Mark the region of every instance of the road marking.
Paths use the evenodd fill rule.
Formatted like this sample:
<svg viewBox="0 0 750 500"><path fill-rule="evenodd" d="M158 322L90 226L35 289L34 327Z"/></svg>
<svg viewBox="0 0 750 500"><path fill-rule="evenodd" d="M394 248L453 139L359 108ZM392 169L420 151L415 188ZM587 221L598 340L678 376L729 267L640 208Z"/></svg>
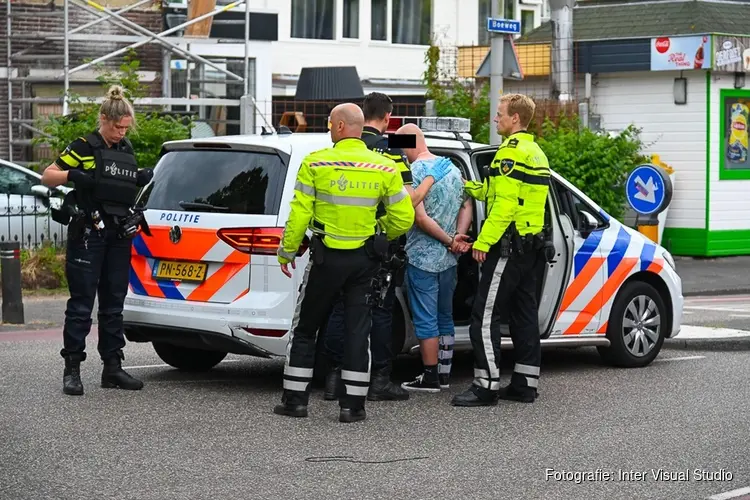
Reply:
<svg viewBox="0 0 750 500"><path fill-rule="evenodd" d="M720 312L733 312L746 313L750 312L747 308L741 309L743 308L732 308L718 307L712 306L710 307L706 306L700 307L702 306L684 306L683 309L692 310L698 310Z"/></svg>
<svg viewBox="0 0 750 500"><path fill-rule="evenodd" d="M706 357L698 355L696 356L675 357L663 358L659 358L654 360L654 362L679 361L687 360L702 359Z"/></svg>
<svg viewBox="0 0 750 500"><path fill-rule="evenodd" d="M729 314L729 317L732 318L750 318L750 314Z"/></svg>
<svg viewBox="0 0 750 500"><path fill-rule="evenodd" d="M742 338L746 338L750 337L750 331L736 329L715 327L709 327L689 325L683 325L680 332L674 339L678 340L689 339L721 339Z"/></svg>
<svg viewBox="0 0 750 500"><path fill-rule="evenodd" d="M123 366L123 369L135 369L150 368L167 367L171 367L171 365L165 364L155 364L153 365L148 365L130 366L126 366L128 367ZM219 363L225 363L238 362L242 360L224 360Z"/></svg>
<svg viewBox="0 0 750 500"><path fill-rule="evenodd" d="M708 500L725 500L737 498L741 495L750 495L750 487L746 487L734 490L725 492L708 497Z"/></svg>

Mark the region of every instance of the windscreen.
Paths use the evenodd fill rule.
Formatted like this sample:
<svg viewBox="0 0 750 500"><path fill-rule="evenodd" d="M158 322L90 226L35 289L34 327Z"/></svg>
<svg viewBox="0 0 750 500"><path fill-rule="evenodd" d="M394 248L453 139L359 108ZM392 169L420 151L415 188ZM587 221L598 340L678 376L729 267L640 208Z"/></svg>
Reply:
<svg viewBox="0 0 750 500"><path fill-rule="evenodd" d="M229 150L187 150L167 152L159 161L152 182L143 193L141 199L147 209L187 211L201 211L238 214L277 215L284 181L286 176L286 168L280 156L270 153Z"/></svg>

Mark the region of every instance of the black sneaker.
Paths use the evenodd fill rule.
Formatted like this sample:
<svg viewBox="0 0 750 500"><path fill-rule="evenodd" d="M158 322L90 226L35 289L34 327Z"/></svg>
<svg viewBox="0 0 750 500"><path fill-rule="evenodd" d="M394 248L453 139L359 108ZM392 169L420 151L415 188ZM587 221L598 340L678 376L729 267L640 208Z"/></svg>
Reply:
<svg viewBox="0 0 750 500"><path fill-rule="evenodd" d="M434 393L440 392L441 388L439 381L430 382L424 380L424 374L421 374L414 379L412 382L406 382L402 383L401 387L406 390L411 391L425 392Z"/></svg>
<svg viewBox="0 0 750 500"><path fill-rule="evenodd" d="M449 376L447 375L439 375L439 380L440 388L442 389L446 389L450 388L449 380Z"/></svg>

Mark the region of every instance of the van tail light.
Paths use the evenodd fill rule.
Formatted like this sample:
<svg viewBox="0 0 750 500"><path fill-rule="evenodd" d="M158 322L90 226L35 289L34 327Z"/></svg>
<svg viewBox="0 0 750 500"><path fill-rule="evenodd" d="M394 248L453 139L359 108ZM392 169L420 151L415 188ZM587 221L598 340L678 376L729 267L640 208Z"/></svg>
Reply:
<svg viewBox="0 0 750 500"><path fill-rule="evenodd" d="M283 228L226 228L220 229L217 233L218 237L237 250L244 253L256 255L276 255L281 241ZM309 245L309 238L305 236L302 243L299 248L296 256L303 256Z"/></svg>

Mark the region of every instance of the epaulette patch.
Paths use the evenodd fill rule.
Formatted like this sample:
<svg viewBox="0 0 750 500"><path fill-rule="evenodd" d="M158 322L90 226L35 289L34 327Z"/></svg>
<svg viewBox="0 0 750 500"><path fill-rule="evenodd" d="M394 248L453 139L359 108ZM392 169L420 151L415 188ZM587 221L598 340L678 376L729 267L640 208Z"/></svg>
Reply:
<svg viewBox="0 0 750 500"><path fill-rule="evenodd" d="M519 142L520 141L516 138L512 138L508 140L507 147L512 148L516 148Z"/></svg>

